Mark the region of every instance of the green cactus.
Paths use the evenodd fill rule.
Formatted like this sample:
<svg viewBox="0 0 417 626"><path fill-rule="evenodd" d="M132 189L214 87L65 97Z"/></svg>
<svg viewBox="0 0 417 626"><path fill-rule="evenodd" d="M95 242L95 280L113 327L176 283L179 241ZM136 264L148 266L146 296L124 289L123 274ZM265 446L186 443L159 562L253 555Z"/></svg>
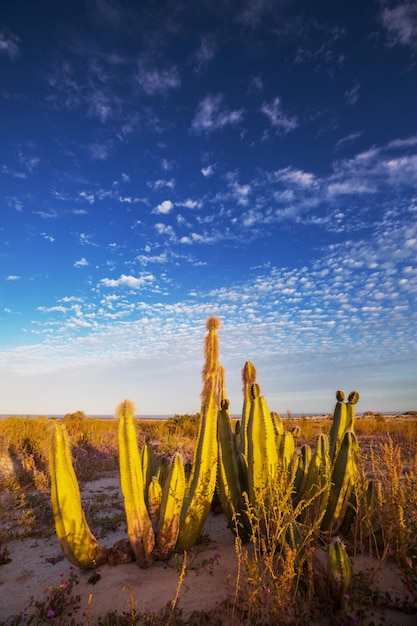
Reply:
<svg viewBox="0 0 417 626"><path fill-rule="evenodd" d="M141 461L144 486L145 502L148 506L148 491L151 484L152 480L157 474L158 469L155 454L152 446L148 439L145 444L142 448L140 455Z"/></svg>
<svg viewBox="0 0 417 626"><path fill-rule="evenodd" d="M301 451L296 458L294 472L294 487L293 502L296 507L303 497L308 474L309 467L312 457L312 452L309 445L306 444L302 446Z"/></svg>
<svg viewBox="0 0 417 626"><path fill-rule="evenodd" d="M176 454L173 459L170 466L169 472L162 491L162 496L159 514L159 522L156 537L156 552L158 560L167 560L171 557L177 542L179 532L180 516L185 494L186 482L183 461L180 454Z"/></svg>
<svg viewBox="0 0 417 626"><path fill-rule="evenodd" d="M332 541L328 549L327 571L334 609L338 610L344 605L345 597L350 588L352 579L352 568L344 545L340 538L336 537Z"/></svg>
<svg viewBox="0 0 417 626"><path fill-rule="evenodd" d="M344 402L345 396L344 392L339 389L336 393L337 402L334 411L333 421L330 432L330 447L329 452L331 461L333 462L337 455L341 442L346 431L346 403Z"/></svg>
<svg viewBox="0 0 417 626"><path fill-rule="evenodd" d="M317 439L317 443L315 451L311 458L301 497L298 501L304 500L306 504L302 512L301 516L302 522L311 524L316 521L320 521L326 511L331 485L331 465L329 453L329 442L328 437L324 434L320 434Z"/></svg>
<svg viewBox="0 0 417 626"><path fill-rule="evenodd" d="M354 430L355 416L355 406L359 400L360 397L358 392L352 391L348 397L348 401L346 407L346 420L345 431Z"/></svg>
<svg viewBox="0 0 417 626"><path fill-rule="evenodd" d="M179 534L176 547L178 551L188 550L197 540L209 512L216 484L218 452L217 433L218 401L219 393L218 384L219 380L218 371L218 338L216 332L220 325L219 320L215 317L210 317L207 321L206 325L208 333L205 339L205 365L203 371L203 380L202 403L199 430L193 459L192 470L181 515Z"/></svg>
<svg viewBox="0 0 417 626"><path fill-rule="evenodd" d="M272 484L277 474L278 456L275 440L275 435L273 422L265 398L260 395L260 386L255 382L251 387L251 400L250 413L247 430L248 449L247 456L248 472L249 494L249 499L254 507L258 508L262 503L267 487Z"/></svg>
<svg viewBox="0 0 417 626"><path fill-rule="evenodd" d="M273 421L274 427L275 432L276 436L281 435L284 433L284 428L283 424L279 415L276 411L272 411L271 413L271 417Z"/></svg>
<svg viewBox="0 0 417 626"><path fill-rule="evenodd" d="M349 431L345 433L338 455L333 466L331 480L332 484L326 511L322 521L321 530L324 531L334 530L334 528L340 526L345 514L355 486L355 481L358 470L358 445L356 437L353 432Z"/></svg>
<svg viewBox="0 0 417 626"><path fill-rule="evenodd" d="M147 508L152 525L154 533L158 532L157 531L159 521L160 511L162 496L162 488L157 476L153 476L148 488L145 492L147 495L146 502L147 500Z"/></svg>
<svg viewBox="0 0 417 626"><path fill-rule="evenodd" d="M68 435L64 425L56 424L53 431L50 454L51 500L57 535L62 551L71 563L85 569L92 569L104 563L107 558L107 551L101 547L91 532L87 523L82 506L80 492L72 462Z"/></svg>
<svg viewBox="0 0 417 626"><path fill-rule="evenodd" d="M242 372L243 392L244 402L243 400L242 419L240 427L240 449L246 458L248 454L248 433L247 433L251 407L251 387L256 381L256 375L257 377L256 369L252 362L249 361L245 363Z"/></svg>
<svg viewBox="0 0 417 626"><path fill-rule="evenodd" d="M219 450L218 473L217 484L220 503L228 521L229 528L235 533L237 531L241 539L246 542L250 535L250 527L245 510L245 502L242 493L242 488L240 483L238 462L234 443L229 410L229 400L222 400L221 408L218 415L218 432Z"/></svg>
<svg viewBox="0 0 417 626"><path fill-rule="evenodd" d="M281 468L288 470L290 466L295 450L295 444L293 435L290 431L285 431L282 435L278 435L276 440L278 459Z"/></svg>
<svg viewBox="0 0 417 626"><path fill-rule="evenodd" d="M155 537L150 518L146 506L144 492L144 480L141 460L137 445L136 431L133 420L134 406L128 399L119 405L117 412L119 420L118 432L119 444L120 478L125 507L129 540L139 566L146 568L154 562L154 553Z"/></svg>

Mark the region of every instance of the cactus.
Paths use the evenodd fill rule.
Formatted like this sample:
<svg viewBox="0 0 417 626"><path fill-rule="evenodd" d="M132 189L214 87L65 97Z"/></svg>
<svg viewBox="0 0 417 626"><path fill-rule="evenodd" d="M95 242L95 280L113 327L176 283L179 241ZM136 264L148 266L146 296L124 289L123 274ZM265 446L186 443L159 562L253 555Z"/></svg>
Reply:
<svg viewBox="0 0 417 626"><path fill-rule="evenodd" d="M311 523L322 518L326 510L331 486L331 465L329 453L329 442L326 435L320 434L317 439L317 443L315 451L310 461L307 474L303 488L301 497L298 501L304 500L306 504L301 516L303 522ZM317 492L320 495L316 496Z"/></svg>
<svg viewBox="0 0 417 626"><path fill-rule="evenodd" d="M162 497L159 514L159 522L156 537L156 555L159 560L168 560L172 554L176 544L179 532L179 528L180 516L185 493L186 482L183 462L180 454L176 454L171 463L170 469L162 491Z"/></svg>
<svg viewBox="0 0 417 626"><path fill-rule="evenodd" d="M284 428L283 424L279 415L276 411L272 411L271 413L271 417L273 421L274 427L275 432L276 436L281 435L284 433Z"/></svg>
<svg viewBox="0 0 417 626"><path fill-rule="evenodd" d="M277 473L278 455L275 440L275 435L273 422L265 398L260 395L260 388L258 384L254 383L251 387L251 403L249 420L247 430L248 448L247 457L248 469L249 499L256 509L262 502L267 486L271 484L275 478Z"/></svg>
<svg viewBox="0 0 417 626"><path fill-rule="evenodd" d="M219 320L215 317L210 317L207 321L206 325L208 333L205 339L205 365L203 371L202 405L199 429L193 460L192 471L181 515L179 534L176 549L180 551L186 550L196 542L208 514L215 489L216 483L218 452L217 435L218 399L219 394L218 385L218 338L216 332L220 324Z"/></svg>
<svg viewBox="0 0 417 626"><path fill-rule="evenodd" d="M345 395L343 391L339 390L336 393L337 402L334 411L332 426L330 432L330 447L329 452L332 463L336 457L345 432L346 422L346 405L344 401Z"/></svg>
<svg viewBox="0 0 417 626"><path fill-rule="evenodd" d="M141 460L137 445L136 432L133 420L134 408L132 401L126 400L119 405L117 412L119 419L118 435L119 439L120 471L120 478L125 507L129 540L139 566L146 568L154 562L154 553L155 537L150 518L146 506L144 494L144 480Z"/></svg>
<svg viewBox="0 0 417 626"><path fill-rule="evenodd" d="M242 419L240 427L240 449L246 458L248 454L248 433L247 433L251 407L251 387L256 381L256 369L252 362L246 362L242 371L243 393L244 399L242 413Z"/></svg>
<svg viewBox="0 0 417 626"><path fill-rule="evenodd" d="M296 459L294 483L294 487L293 502L296 507L303 497L308 474L309 467L312 457L312 452L309 445L306 444L302 446L301 450Z"/></svg>
<svg viewBox="0 0 417 626"><path fill-rule="evenodd" d="M277 436L277 446L278 460L282 469L288 470L290 466L295 450L295 445L294 438L291 432L287 431L282 434Z"/></svg>
<svg viewBox="0 0 417 626"><path fill-rule="evenodd" d="M344 545L340 538L337 537L332 540L328 550L328 554L327 569L334 609L339 610L343 605L345 596L349 590L352 578L352 568Z"/></svg>
<svg viewBox="0 0 417 626"><path fill-rule="evenodd" d="M56 424L53 431L50 453L51 500L57 535L62 551L71 563L85 569L92 569L104 563L107 558L107 552L99 544L91 532L85 518L78 484L72 463L68 436L64 425Z"/></svg>
<svg viewBox="0 0 417 626"><path fill-rule="evenodd" d="M358 469L358 445L356 437L353 432L347 431L344 437L338 454L332 469L331 488L327 509L322 521L321 530L326 531L331 530L342 521L353 493L355 481Z"/></svg>
<svg viewBox="0 0 417 626"><path fill-rule="evenodd" d="M162 496L162 488L157 476L153 476L147 490L145 490L145 495L147 495L146 501L147 503L147 508L151 522L154 533L158 532L157 531L159 521Z"/></svg>
<svg viewBox="0 0 417 626"><path fill-rule="evenodd" d="M250 527L245 510L245 504L239 477L239 469L237 456L233 438L230 415L228 410L229 404L229 400L223 400L218 416L218 436L219 446L218 477L217 481L219 498L224 512L228 521L229 528L235 533L236 529L242 540L247 540L250 535Z"/></svg>
<svg viewBox="0 0 417 626"><path fill-rule="evenodd" d="M360 397L358 392L352 391L348 397L348 401L346 407L346 420L345 431L354 430L355 414L355 406L359 400Z"/></svg>
<svg viewBox="0 0 417 626"><path fill-rule="evenodd" d="M140 455L141 461L144 486L145 502L148 506L148 493L153 477L157 475L158 469L154 451L152 446L147 438L145 445L142 448Z"/></svg>

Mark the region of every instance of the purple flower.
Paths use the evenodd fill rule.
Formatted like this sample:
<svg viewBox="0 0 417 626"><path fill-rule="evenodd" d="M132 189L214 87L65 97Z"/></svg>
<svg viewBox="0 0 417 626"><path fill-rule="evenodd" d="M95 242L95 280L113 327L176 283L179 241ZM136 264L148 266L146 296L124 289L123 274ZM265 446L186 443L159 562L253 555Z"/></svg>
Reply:
<svg viewBox="0 0 417 626"><path fill-rule="evenodd" d="M213 558L215 559L219 559L221 557L221 553L217 552L215 554L214 552Z"/></svg>
<svg viewBox="0 0 417 626"><path fill-rule="evenodd" d="M47 611L47 617L50 618L55 616L55 611L51 609Z"/></svg>

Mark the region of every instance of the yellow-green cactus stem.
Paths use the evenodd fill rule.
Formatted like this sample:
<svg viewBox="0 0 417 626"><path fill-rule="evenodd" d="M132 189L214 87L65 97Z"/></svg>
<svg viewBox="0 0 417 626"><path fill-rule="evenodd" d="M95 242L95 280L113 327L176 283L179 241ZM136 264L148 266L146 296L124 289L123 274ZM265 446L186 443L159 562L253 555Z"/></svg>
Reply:
<svg viewBox="0 0 417 626"><path fill-rule="evenodd" d="M272 418L276 436L281 435L284 433L284 426L279 415L277 411L272 411L271 414L271 418Z"/></svg>
<svg viewBox="0 0 417 626"><path fill-rule="evenodd" d="M340 524L346 512L353 491L358 470L358 445L356 437L353 432L347 431L344 437L338 454L333 466L331 480L332 484L327 507L326 512L323 518L321 527L322 531L332 530Z"/></svg>
<svg viewBox="0 0 417 626"><path fill-rule="evenodd" d="M244 401L243 400L242 419L240 429L240 449L247 459L248 449L248 444L247 433L251 407L251 387L256 381L257 372L255 367L251 361L247 361L244 366L242 372L243 393Z"/></svg>
<svg viewBox="0 0 417 626"><path fill-rule="evenodd" d="M337 402L335 406L333 420L330 432L330 450L329 448L331 462L333 462L337 455L340 447L341 442L346 431L346 403L344 402L345 396L344 392L339 389L336 393Z"/></svg>
<svg viewBox="0 0 417 626"><path fill-rule="evenodd" d="M180 454L176 454L172 460L168 475L163 488L160 508L158 529L156 535L156 555L159 560L168 560L171 556L175 548L178 536L181 511L183 504L186 486L186 482L183 461Z"/></svg>
<svg viewBox="0 0 417 626"><path fill-rule="evenodd" d="M145 502L144 485L141 458L138 450L136 432L133 419L134 411L134 404L128 400L126 400L119 405L117 412L119 423L118 429L119 449L120 478L125 507L129 540L139 566L146 568L154 562L154 554L155 536Z"/></svg>
<svg viewBox="0 0 417 626"><path fill-rule="evenodd" d="M157 463L154 451L152 446L147 439L147 441L143 447L140 454L142 466L142 470L144 485L145 502L148 506L148 491L152 481L153 477L157 475Z"/></svg>
<svg viewBox="0 0 417 626"><path fill-rule="evenodd" d="M271 485L277 473L278 457L275 439L275 433L271 415L264 397L260 393L260 386L255 382L251 387L251 407L247 431L248 447L247 457L248 469L249 497L252 504L255 508L262 504L267 487Z"/></svg>
<svg viewBox="0 0 417 626"><path fill-rule="evenodd" d="M345 597L350 589L352 578L352 570L349 558L344 545L340 538L336 537L332 541L329 547L328 551L327 570L334 608L337 610L341 608L345 602Z"/></svg>
<svg viewBox="0 0 417 626"><path fill-rule="evenodd" d="M309 467L312 457L311 447L307 444L306 444L301 447L301 452L297 455L295 463L294 492L293 500L295 507L300 502L303 496L307 479Z"/></svg>
<svg viewBox="0 0 417 626"><path fill-rule="evenodd" d="M309 464L307 475L302 494L302 498L307 504L302 514L302 521L307 523L321 520L325 513L327 506L331 485L331 463L329 453L329 444L328 437L323 433L318 436L316 448Z"/></svg>
<svg viewBox="0 0 417 626"><path fill-rule="evenodd" d="M153 476L148 488L147 493L147 507L152 526L155 534L158 527L160 511L162 496L162 488L157 476Z"/></svg>
<svg viewBox="0 0 417 626"><path fill-rule="evenodd" d="M219 320L215 317L210 317L207 321L206 326L208 330L205 340L205 365L203 371L203 381L202 402L199 429L196 446L194 452L191 474L181 514L179 534L176 549L180 551L187 550L195 544L202 529L210 509L216 485L218 452L217 434L218 400L218 338L216 332L220 325Z"/></svg>
<svg viewBox="0 0 417 626"><path fill-rule="evenodd" d="M72 462L68 435L64 425L56 424L53 431L50 454L51 500L57 535L62 551L70 562L83 569L92 569L104 563L107 558L107 552L99 544L93 535L86 521L82 505L80 492Z"/></svg>
<svg viewBox="0 0 417 626"><path fill-rule="evenodd" d="M358 392L352 391L348 397L348 401L346 405L346 417L345 432L349 430L353 431L355 422L355 406L358 402L360 397Z"/></svg>
<svg viewBox="0 0 417 626"><path fill-rule="evenodd" d="M229 410L229 401L225 398L221 405L221 409L218 415L218 435L219 449L218 472L217 486L220 503L228 521L229 528L236 534L236 530L242 540L246 541L250 535L250 526L245 511L245 503L242 493L239 477L239 471L231 424L231 420Z"/></svg>
<svg viewBox="0 0 417 626"><path fill-rule="evenodd" d="M278 460L280 467L286 470L289 469L295 450L295 444L293 435L290 431L286 431L281 435L277 435L277 446Z"/></svg>

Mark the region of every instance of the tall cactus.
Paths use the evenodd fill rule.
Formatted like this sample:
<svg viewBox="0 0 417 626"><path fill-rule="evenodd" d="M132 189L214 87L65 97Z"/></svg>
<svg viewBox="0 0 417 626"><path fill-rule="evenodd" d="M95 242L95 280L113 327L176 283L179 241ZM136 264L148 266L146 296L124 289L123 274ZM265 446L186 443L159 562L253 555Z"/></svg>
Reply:
<svg viewBox="0 0 417 626"><path fill-rule="evenodd" d="M346 407L346 420L345 431L354 430L355 416L355 406L359 400L360 397L357 391L351 391L348 397L348 401Z"/></svg>
<svg viewBox="0 0 417 626"><path fill-rule="evenodd" d="M255 382L251 387L251 401L249 421L247 429L248 447L247 457L248 469L249 497L252 504L257 507L262 503L267 487L271 485L277 474L278 456L275 439L275 434L273 422L265 398L260 393L260 386Z"/></svg>
<svg viewBox="0 0 417 626"><path fill-rule="evenodd" d="M321 527L322 531L334 530L342 521L347 509L355 487L355 481L358 470L358 445L356 437L353 432L349 431L345 433L338 455L333 466L331 480L332 484L327 507L326 512L323 518Z"/></svg>
<svg viewBox="0 0 417 626"><path fill-rule="evenodd" d="M146 568L153 563L155 557L153 552L155 543L155 537L150 517L145 502L145 489L141 458L138 450L135 426L133 421L134 405L128 399L118 406L117 411L119 422L118 430L120 467L120 478L125 507L129 540L139 566Z"/></svg>
<svg viewBox="0 0 417 626"><path fill-rule="evenodd" d="M242 540L247 540L250 535L250 528L245 509L245 502L242 493L242 487L240 481L237 454L241 452L236 450L233 437L230 414L228 409L229 405L229 401L224 398L218 416L218 433L219 449L218 472L217 484L220 503L228 521L229 528L235 533L236 529Z"/></svg>
<svg viewBox="0 0 417 626"><path fill-rule="evenodd" d="M85 569L92 569L104 563L107 558L107 552L99 544L91 532L85 517L82 506L80 492L72 462L68 435L64 425L56 424L53 431L50 453L51 500L57 535L62 551L71 563Z"/></svg>
<svg viewBox="0 0 417 626"><path fill-rule="evenodd" d="M344 392L339 389L336 393L337 402L335 406L332 425L330 432L330 447L329 452L332 463L336 457L346 429L346 403L344 402L345 396Z"/></svg>
<svg viewBox="0 0 417 626"><path fill-rule="evenodd" d="M240 429L240 449L246 458L248 453L248 433L247 433L251 407L251 387L256 381L256 375L257 377L256 369L252 362L248 361L244 365L242 372L243 392L244 402L243 400L242 419Z"/></svg>
<svg viewBox="0 0 417 626"><path fill-rule="evenodd" d="M180 551L186 550L196 542L209 512L216 484L218 452L217 433L217 420L219 407L218 403L219 393L218 385L219 381L218 342L216 331L220 326L220 321L213 316L207 319L206 325L208 332L205 339L205 365L203 371L203 382L201 415L198 436L193 458L192 471L181 515L179 534L176 549Z"/></svg>

